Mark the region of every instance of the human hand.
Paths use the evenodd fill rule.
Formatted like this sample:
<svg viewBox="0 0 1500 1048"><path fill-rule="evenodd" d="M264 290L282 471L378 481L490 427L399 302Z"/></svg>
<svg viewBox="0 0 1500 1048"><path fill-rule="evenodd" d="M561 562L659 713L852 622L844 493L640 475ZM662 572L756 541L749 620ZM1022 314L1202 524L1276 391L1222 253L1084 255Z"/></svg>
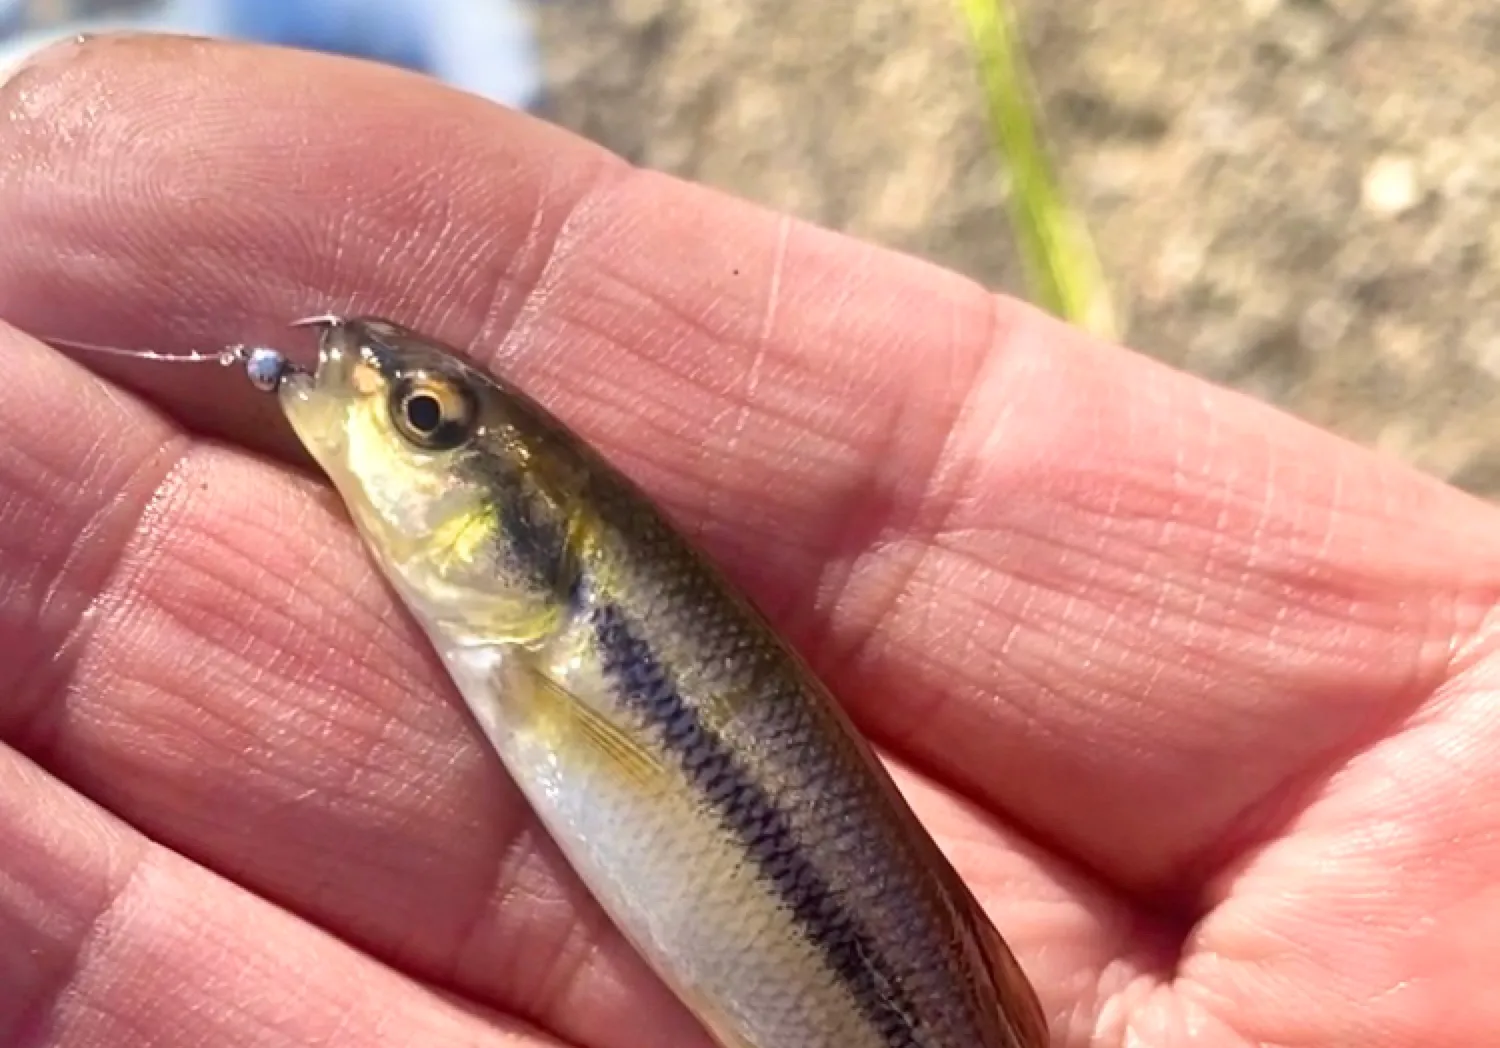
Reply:
<svg viewBox="0 0 1500 1048"><path fill-rule="evenodd" d="M337 59L194 41L102 39L48 53L3 88L0 316L36 334L173 351L284 337L288 318L328 310L380 313L484 353L645 483L796 640L891 761L905 792L987 907L1040 990L1058 1047L1481 1046L1499 1029L1500 735L1500 512L1259 405L1077 333L949 274L619 163L564 133L408 75ZM608 925L528 813L317 478L299 468L271 401L219 368L88 360L140 396L9 330L0 411L0 957L0 1044L68 1048L570 1044L592 1048L687 1048L704 1037Z"/></svg>

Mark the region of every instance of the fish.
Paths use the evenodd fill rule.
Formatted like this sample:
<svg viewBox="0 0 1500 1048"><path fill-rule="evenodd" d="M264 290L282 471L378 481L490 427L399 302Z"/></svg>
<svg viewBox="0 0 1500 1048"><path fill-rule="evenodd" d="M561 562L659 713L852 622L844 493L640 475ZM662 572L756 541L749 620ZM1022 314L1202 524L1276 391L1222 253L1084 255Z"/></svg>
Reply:
<svg viewBox="0 0 1500 1048"><path fill-rule="evenodd" d="M258 351L250 372L258 387L273 392L292 431L334 488L376 567L432 645L483 736L567 861L625 939L722 1048L1047 1048L1048 1025L1037 994L1010 948L908 804L878 756L826 685L761 612L635 482L539 402L504 378L479 369L455 348L380 316L331 316L303 322L317 330L317 365L306 369Z"/></svg>

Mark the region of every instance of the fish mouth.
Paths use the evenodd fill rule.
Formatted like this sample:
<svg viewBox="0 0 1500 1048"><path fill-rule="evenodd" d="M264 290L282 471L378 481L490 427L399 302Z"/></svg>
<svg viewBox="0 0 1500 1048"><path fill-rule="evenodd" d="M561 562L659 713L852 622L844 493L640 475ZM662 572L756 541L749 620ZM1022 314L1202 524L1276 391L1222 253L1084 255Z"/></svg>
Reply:
<svg viewBox="0 0 1500 1048"><path fill-rule="evenodd" d="M336 474L345 454L349 416L361 394L361 386L369 382L368 374L361 380L360 371L369 369L360 352L359 339L343 319L335 316L321 316L294 322L293 327L316 327L318 331L317 364L311 369L296 368L284 375L277 391L282 410L298 438L325 471Z"/></svg>

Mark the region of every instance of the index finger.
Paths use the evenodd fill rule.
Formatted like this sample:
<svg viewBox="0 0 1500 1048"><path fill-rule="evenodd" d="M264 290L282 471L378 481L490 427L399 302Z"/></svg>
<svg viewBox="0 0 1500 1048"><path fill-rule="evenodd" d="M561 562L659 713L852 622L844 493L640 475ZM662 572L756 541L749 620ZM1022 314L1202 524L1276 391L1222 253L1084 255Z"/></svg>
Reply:
<svg viewBox="0 0 1500 1048"><path fill-rule="evenodd" d="M1068 330L953 275L626 165L565 133L393 70L256 48L147 38L64 47L7 85L0 200L0 313L36 333L170 350L280 337L287 318L327 310L380 312L482 353L562 414L667 504L810 654L871 733L1113 877L1139 887L1159 886L1236 834L1251 838L1285 785L1417 704L1444 672L1453 646L1477 627L1500 569L1494 514L1470 500L1249 402ZM177 414L245 440L263 439L231 377L140 366L131 378Z"/></svg>

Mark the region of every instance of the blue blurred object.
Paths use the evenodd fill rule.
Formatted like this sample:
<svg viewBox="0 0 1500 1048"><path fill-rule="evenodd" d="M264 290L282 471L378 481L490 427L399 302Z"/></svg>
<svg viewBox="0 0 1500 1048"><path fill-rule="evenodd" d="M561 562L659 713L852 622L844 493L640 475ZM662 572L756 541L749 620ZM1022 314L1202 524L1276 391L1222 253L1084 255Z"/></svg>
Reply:
<svg viewBox="0 0 1500 1048"><path fill-rule="evenodd" d="M370 59L428 74L460 89L518 109L534 108L542 94L541 62L526 0L158 0L152 4L119 0L0 0L0 73L46 43L75 34L125 30L181 33L282 45Z"/></svg>

